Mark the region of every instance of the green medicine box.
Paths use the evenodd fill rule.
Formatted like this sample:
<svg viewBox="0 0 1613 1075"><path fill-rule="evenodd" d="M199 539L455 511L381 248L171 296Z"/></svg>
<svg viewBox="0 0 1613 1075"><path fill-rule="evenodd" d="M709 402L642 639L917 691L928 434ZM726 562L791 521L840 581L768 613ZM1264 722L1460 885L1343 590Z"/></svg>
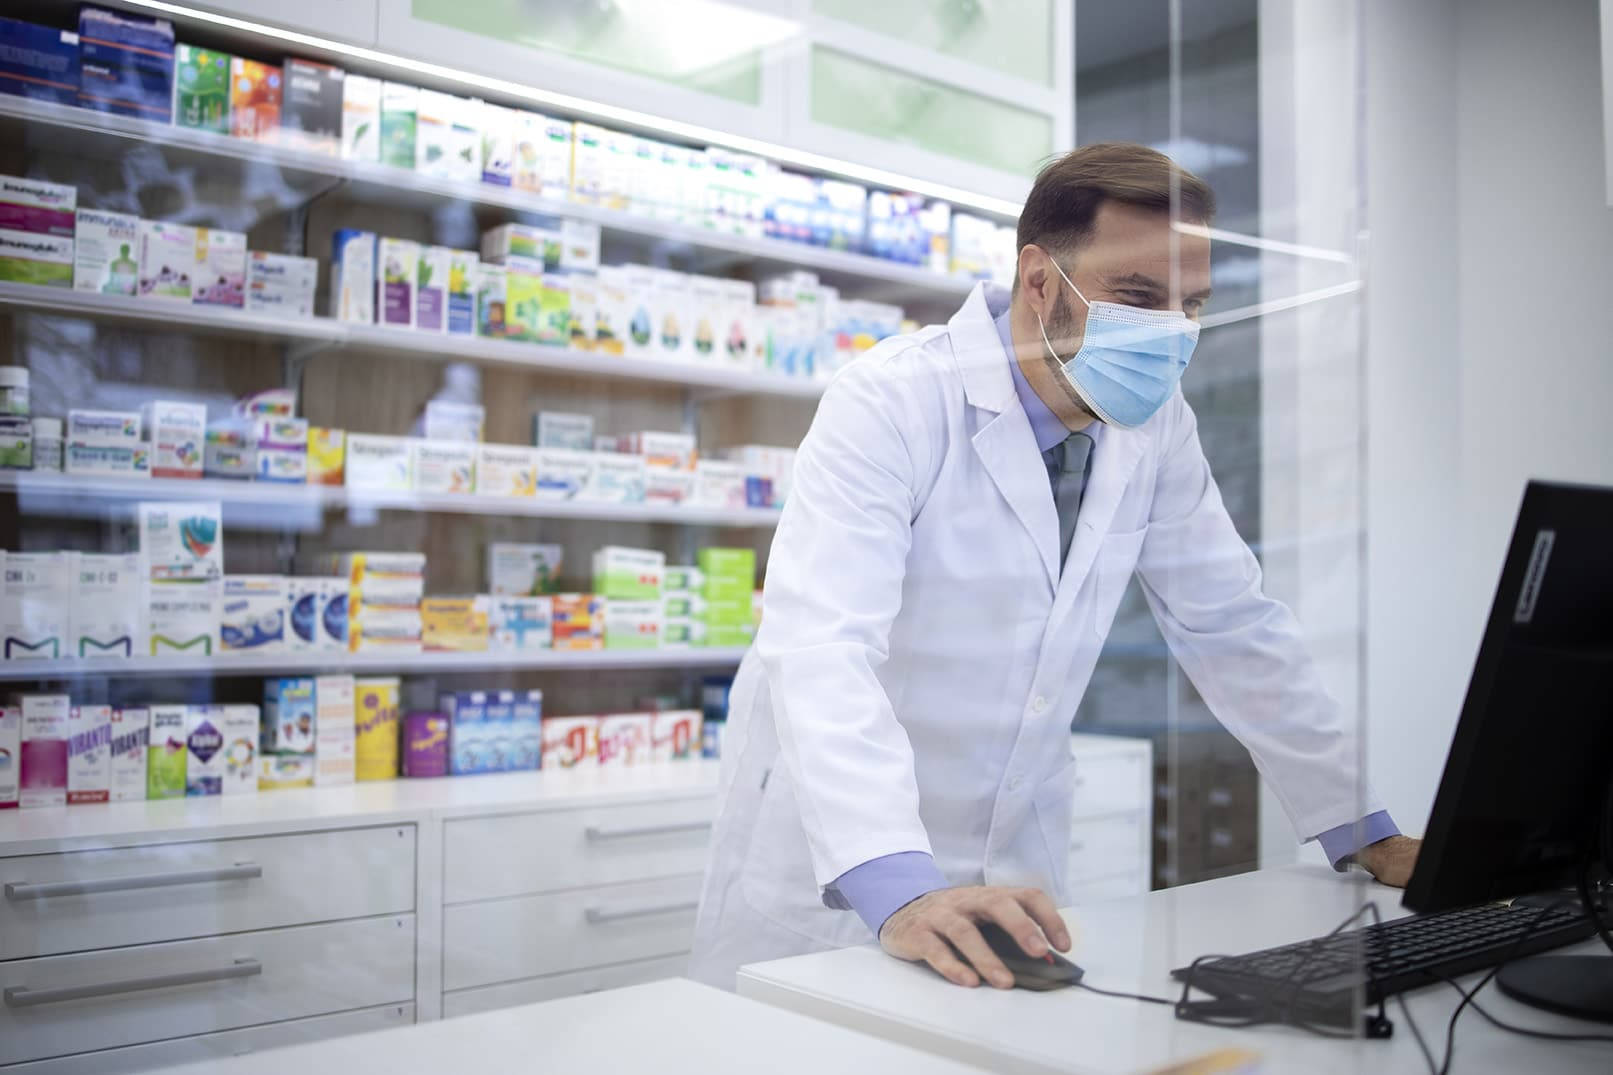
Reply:
<svg viewBox="0 0 1613 1075"><path fill-rule="evenodd" d="M708 626L702 645L709 647L720 647L724 648L749 646L754 640L755 630L753 626L746 625L742 626Z"/></svg>
<svg viewBox="0 0 1613 1075"><path fill-rule="evenodd" d="M229 134L229 100L231 55L180 43L175 50L175 100L174 121L177 126L212 131L222 134Z"/></svg>
<svg viewBox="0 0 1613 1075"><path fill-rule="evenodd" d="M746 591L742 597L714 598L708 597L704 614L701 618L709 627L728 626L750 626L754 624L751 591Z"/></svg>
<svg viewBox="0 0 1613 1075"><path fill-rule="evenodd" d="M698 567L705 577L708 587L714 579L743 579L747 592L754 587L756 569L754 549L745 548L706 547L698 551Z"/></svg>

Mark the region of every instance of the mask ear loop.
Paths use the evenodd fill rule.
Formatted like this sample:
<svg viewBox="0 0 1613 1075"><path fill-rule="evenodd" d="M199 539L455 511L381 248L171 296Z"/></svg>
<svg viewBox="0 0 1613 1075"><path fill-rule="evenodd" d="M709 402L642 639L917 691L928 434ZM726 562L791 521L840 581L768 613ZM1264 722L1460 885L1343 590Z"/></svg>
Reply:
<svg viewBox="0 0 1613 1075"><path fill-rule="evenodd" d="M1056 260L1049 256L1049 260L1062 279L1077 295L1090 311L1091 304L1059 265ZM1046 332L1043 320L1037 312L1033 309L1038 321L1041 334L1049 353L1055 361L1064 362L1059 357Z"/></svg>

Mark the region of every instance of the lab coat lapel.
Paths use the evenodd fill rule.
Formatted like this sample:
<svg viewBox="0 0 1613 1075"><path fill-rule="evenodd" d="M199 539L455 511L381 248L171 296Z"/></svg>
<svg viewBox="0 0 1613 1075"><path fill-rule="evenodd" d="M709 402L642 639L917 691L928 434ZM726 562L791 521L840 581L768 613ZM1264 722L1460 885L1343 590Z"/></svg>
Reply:
<svg viewBox="0 0 1613 1075"><path fill-rule="evenodd" d="M1140 431L1110 427L1105 429L1094 457L1091 475L1078 513L1076 530L1061 577L1053 618L1056 623L1065 615L1092 568L1103 539L1107 536L1121 499L1144 451L1146 435Z"/></svg>
<svg viewBox="0 0 1613 1075"><path fill-rule="evenodd" d="M1049 484L1028 418L1018 401L1006 355L985 297L985 285L979 283L947 325L968 403L983 413L984 423L972 437L972 444L987 474L1036 545L1050 590L1058 585L1058 522Z"/></svg>

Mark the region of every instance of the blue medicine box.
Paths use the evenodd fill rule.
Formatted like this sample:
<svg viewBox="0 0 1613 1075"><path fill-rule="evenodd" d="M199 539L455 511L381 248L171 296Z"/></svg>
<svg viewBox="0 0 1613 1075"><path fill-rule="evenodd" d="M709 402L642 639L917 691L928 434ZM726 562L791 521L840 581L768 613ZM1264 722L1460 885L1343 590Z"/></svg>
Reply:
<svg viewBox="0 0 1613 1075"><path fill-rule="evenodd" d="M78 34L9 18L0 18L0 92L65 105L77 105L80 86L80 51Z"/></svg>
<svg viewBox="0 0 1613 1075"><path fill-rule="evenodd" d="M175 43L173 27L170 21L129 16L93 7L81 8L79 24L80 68L79 104L84 108L171 123Z"/></svg>

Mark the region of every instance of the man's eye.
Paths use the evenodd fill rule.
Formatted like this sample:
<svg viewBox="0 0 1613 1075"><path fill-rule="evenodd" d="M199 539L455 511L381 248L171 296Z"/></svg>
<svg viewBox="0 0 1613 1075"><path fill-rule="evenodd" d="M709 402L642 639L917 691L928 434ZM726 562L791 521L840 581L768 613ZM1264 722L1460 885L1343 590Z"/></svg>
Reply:
<svg viewBox="0 0 1613 1075"><path fill-rule="evenodd" d="M1150 292L1131 290L1123 290L1117 293L1127 305L1146 307L1152 306L1154 302L1154 297Z"/></svg>

